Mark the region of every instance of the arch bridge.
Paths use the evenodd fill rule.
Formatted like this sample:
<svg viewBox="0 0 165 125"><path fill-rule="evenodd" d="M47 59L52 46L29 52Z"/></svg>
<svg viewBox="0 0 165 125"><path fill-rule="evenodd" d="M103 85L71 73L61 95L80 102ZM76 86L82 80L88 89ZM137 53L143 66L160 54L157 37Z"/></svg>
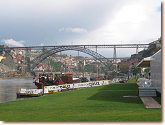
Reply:
<svg viewBox="0 0 165 125"><path fill-rule="evenodd" d="M151 43L149 44L123 44L105 45L66 45L48 46L38 46L20 47L6 47L0 46L0 52L3 51L8 51L17 49L24 50L47 50L34 59L28 64L28 68L29 72L31 72L34 76L35 74L33 70L36 66L48 57L56 53L69 50L73 50L82 52L92 56L93 57L97 60L98 60L103 64L109 68L111 71L112 65L112 64L104 60L109 60L97 52L97 49L102 48L113 48L114 50L113 59L115 63L117 58L116 53L118 48L135 48L136 50L136 54L138 53L138 49L141 48L146 48L154 46L156 46L156 44L155 43ZM96 50L96 51L93 51L89 49L91 48L95 48Z"/></svg>
<svg viewBox="0 0 165 125"><path fill-rule="evenodd" d="M93 57L101 63L105 65L110 71L112 68L112 63L108 62L107 59L108 58L106 58L100 54L87 48L79 46L61 46L59 47L54 47L54 48L44 52L35 58L31 61L30 62L28 66L28 69L30 73L34 76L35 76L35 72L33 71L35 67L48 57L56 53L69 50L79 51L87 54Z"/></svg>

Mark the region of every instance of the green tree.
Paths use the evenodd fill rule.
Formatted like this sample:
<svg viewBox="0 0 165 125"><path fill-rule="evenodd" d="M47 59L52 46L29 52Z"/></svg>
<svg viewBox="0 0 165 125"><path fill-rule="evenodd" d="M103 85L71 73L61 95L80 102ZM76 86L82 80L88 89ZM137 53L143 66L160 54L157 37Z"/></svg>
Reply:
<svg viewBox="0 0 165 125"><path fill-rule="evenodd" d="M120 71L124 73L128 73L129 69L129 65L126 63L120 63L118 66Z"/></svg>
<svg viewBox="0 0 165 125"><path fill-rule="evenodd" d="M62 62L54 62L53 60L49 60L50 64L53 68L54 70L58 72L61 71L62 64L60 63Z"/></svg>
<svg viewBox="0 0 165 125"><path fill-rule="evenodd" d="M97 68L96 65L88 64L85 66L85 70L88 72L96 73L97 72Z"/></svg>
<svg viewBox="0 0 165 125"><path fill-rule="evenodd" d="M135 75L139 73L141 73L141 68L137 67L133 68L132 71L133 75Z"/></svg>
<svg viewBox="0 0 165 125"><path fill-rule="evenodd" d="M29 57L25 57L26 64L27 63L31 62L30 61L30 58Z"/></svg>
<svg viewBox="0 0 165 125"><path fill-rule="evenodd" d="M100 73L104 73L110 69L106 66L101 66L100 69Z"/></svg>

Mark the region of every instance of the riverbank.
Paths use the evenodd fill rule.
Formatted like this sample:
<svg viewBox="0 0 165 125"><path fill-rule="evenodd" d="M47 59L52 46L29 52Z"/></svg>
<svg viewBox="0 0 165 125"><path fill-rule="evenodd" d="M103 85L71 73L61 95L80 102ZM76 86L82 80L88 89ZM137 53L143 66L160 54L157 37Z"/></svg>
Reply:
<svg viewBox="0 0 165 125"><path fill-rule="evenodd" d="M138 89L134 79L127 83L123 84L119 83L116 83L104 86L95 87L77 90L63 92L55 94L49 95L44 96L36 98L32 98L0 104L0 120L3 121L161 121L161 109L146 109L139 97L129 98L125 98L122 96L138 96Z"/></svg>

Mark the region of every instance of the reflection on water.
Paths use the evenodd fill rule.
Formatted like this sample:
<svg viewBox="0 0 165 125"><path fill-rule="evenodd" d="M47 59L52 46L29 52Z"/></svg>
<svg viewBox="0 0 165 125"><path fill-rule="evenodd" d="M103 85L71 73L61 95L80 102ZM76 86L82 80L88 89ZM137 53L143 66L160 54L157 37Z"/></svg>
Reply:
<svg viewBox="0 0 165 125"><path fill-rule="evenodd" d="M12 101L17 99L16 94L19 88L30 88L28 89L33 88L37 88L33 83L33 82L32 78L28 78L30 79L0 79L0 103Z"/></svg>

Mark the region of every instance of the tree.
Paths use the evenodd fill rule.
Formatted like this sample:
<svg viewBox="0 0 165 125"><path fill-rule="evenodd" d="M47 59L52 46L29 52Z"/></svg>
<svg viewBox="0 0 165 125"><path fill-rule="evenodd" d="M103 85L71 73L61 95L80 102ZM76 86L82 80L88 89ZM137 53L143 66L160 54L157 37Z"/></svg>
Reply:
<svg viewBox="0 0 165 125"><path fill-rule="evenodd" d="M133 68L132 71L133 75L137 76L136 75L136 74L141 73L141 68L137 67Z"/></svg>
<svg viewBox="0 0 165 125"><path fill-rule="evenodd" d="M61 71L61 66L62 66L61 62L54 62L53 60L49 60L50 62L51 67L52 66L55 71Z"/></svg>
<svg viewBox="0 0 165 125"><path fill-rule="evenodd" d="M96 73L97 72L97 68L96 65L88 64L86 65L85 66L85 70L88 72Z"/></svg>
<svg viewBox="0 0 165 125"><path fill-rule="evenodd" d="M107 66L104 65L100 67L100 73L104 73L109 70Z"/></svg>
<svg viewBox="0 0 165 125"><path fill-rule="evenodd" d="M120 72L127 73L128 73L129 69L129 64L125 63L121 63L118 65Z"/></svg>
<svg viewBox="0 0 165 125"><path fill-rule="evenodd" d="M27 63L31 62L30 61L30 58L29 57L25 57L26 64Z"/></svg>

